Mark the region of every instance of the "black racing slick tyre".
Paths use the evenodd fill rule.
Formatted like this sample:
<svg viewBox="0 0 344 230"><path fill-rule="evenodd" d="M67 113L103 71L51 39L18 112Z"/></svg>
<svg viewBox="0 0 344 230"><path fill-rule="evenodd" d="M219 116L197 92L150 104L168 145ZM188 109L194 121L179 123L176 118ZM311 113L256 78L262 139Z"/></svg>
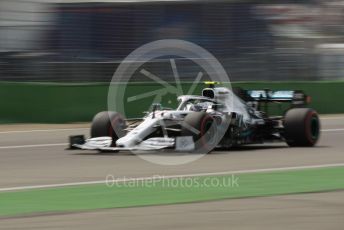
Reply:
<svg viewBox="0 0 344 230"><path fill-rule="evenodd" d="M108 136L112 137L113 141L112 142L112 146L115 146L115 142L116 142L118 138L123 137L126 133L125 129L126 127L126 122L123 116L120 114L116 112L108 111L104 111L95 115L92 122L91 131L91 138L98 137Z"/></svg>
<svg viewBox="0 0 344 230"><path fill-rule="evenodd" d="M319 138L320 134L320 121L318 115L315 110L308 108L295 108L290 110L285 114L284 121L284 132L285 139L288 145L294 147L310 147L314 146L317 142Z"/></svg>
<svg viewBox="0 0 344 230"><path fill-rule="evenodd" d="M194 112L188 114L185 118L183 122L181 132L181 136L192 136L195 144L195 152L200 153L207 153L216 147L217 143L217 127L215 119L211 116L204 112Z"/></svg>

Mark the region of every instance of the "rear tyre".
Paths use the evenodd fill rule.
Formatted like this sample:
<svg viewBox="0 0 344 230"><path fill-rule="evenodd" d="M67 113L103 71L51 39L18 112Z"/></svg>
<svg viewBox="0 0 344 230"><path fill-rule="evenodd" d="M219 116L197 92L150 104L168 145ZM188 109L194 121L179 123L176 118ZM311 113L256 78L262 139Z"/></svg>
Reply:
<svg viewBox="0 0 344 230"><path fill-rule="evenodd" d="M182 127L181 136L192 136L195 144L195 152L202 153L207 153L217 146L217 127L216 122L213 117L204 112L194 112L188 114L185 118L183 122Z"/></svg>
<svg viewBox="0 0 344 230"><path fill-rule="evenodd" d="M285 138L288 145L294 147L309 147L314 146L317 142L319 138L320 134L320 121L318 115L315 110L308 108L295 108L288 111L285 116L284 121Z"/></svg>
<svg viewBox="0 0 344 230"><path fill-rule="evenodd" d="M91 136L92 138L96 137L100 137L107 136L112 137L112 146L115 146L116 141L121 137L123 137L126 133L125 129L126 127L126 123L124 117L120 114L116 112L108 111L104 111L95 115L92 122L91 131Z"/></svg>

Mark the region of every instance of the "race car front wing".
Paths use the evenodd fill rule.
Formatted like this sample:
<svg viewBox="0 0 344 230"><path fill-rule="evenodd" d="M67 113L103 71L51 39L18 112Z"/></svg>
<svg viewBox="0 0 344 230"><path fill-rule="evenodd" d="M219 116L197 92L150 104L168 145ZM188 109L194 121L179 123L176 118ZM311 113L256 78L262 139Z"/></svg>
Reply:
<svg viewBox="0 0 344 230"><path fill-rule="evenodd" d="M195 149L195 145L192 136L179 136L174 138L166 137L156 137L150 138L141 142L134 146L129 147L119 146L112 146L112 138L107 136L103 137L90 138L85 140L83 136L77 135L79 136L70 136L70 149L94 150L107 151L136 151L134 150L150 151L172 148L178 151L191 151Z"/></svg>

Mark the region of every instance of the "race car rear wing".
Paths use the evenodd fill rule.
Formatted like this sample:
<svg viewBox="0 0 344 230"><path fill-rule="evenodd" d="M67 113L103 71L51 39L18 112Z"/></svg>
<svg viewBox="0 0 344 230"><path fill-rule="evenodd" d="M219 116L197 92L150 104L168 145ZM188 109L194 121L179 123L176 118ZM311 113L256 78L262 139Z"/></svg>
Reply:
<svg viewBox="0 0 344 230"><path fill-rule="evenodd" d="M310 101L310 97L306 95L303 91L299 90L290 90L278 91L274 91L267 89L263 90L248 90L246 91L249 96L255 101L262 102L290 102L294 105L304 105L309 103Z"/></svg>

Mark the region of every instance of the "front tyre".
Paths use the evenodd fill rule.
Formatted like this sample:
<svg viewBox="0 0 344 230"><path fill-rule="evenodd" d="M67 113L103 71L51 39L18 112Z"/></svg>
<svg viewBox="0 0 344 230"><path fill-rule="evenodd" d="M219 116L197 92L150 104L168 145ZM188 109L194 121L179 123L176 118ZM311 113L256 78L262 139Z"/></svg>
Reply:
<svg viewBox="0 0 344 230"><path fill-rule="evenodd" d="M310 147L314 146L317 142L319 138L320 134L320 121L318 115L315 110L308 108L296 108L288 110L284 118L284 136L286 141L289 146L296 147Z"/></svg>
<svg viewBox="0 0 344 230"><path fill-rule="evenodd" d="M92 122L91 131L91 137L93 138L98 137L102 137L107 136L112 137L112 146L115 146L116 141L121 137L123 137L126 133L125 129L126 127L126 123L124 118L120 113L109 111L104 111L95 115Z"/></svg>
<svg viewBox="0 0 344 230"><path fill-rule="evenodd" d="M195 144L195 152L202 153L207 153L216 147L218 141L217 135L218 137L218 132L216 122L214 118L208 114L204 112L194 112L188 114L185 118L183 122L182 127L181 136L192 136Z"/></svg>

